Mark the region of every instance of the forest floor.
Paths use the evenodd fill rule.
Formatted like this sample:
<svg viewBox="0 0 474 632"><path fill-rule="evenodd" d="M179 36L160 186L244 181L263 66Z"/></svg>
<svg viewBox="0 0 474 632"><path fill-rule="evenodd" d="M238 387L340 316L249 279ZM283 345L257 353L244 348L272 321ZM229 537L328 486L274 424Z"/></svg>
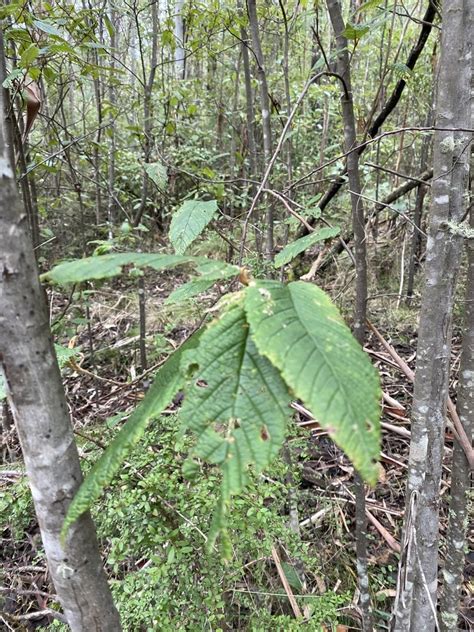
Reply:
<svg viewBox="0 0 474 632"><path fill-rule="evenodd" d="M144 374L140 368L138 315L139 311L135 281L112 281L72 302L71 297L52 291L50 295L54 328L61 344L78 350L72 361L63 371L68 403L82 457L87 459L92 446L100 451L105 447L104 436L108 439L140 401L157 367L205 318L207 309L219 297L214 289L196 301L166 306L164 299L177 285L177 275L161 274L158 282L152 274L145 276L148 368ZM414 316L407 316L407 310L394 313L388 328L384 304L372 308L374 324L369 333L366 349L380 373L384 396L382 422L382 447L379 482L375 488L367 490L367 509L371 587L376 612L386 624L395 592L410 434L410 412L412 384L406 373L415 368L416 324ZM349 552L354 544L354 514L353 467L303 406L294 402L295 424L288 442L294 474L286 481L296 501L287 503L286 514L291 504L299 526L300 538L318 554L320 570L302 590L318 592L338 591L341 581L335 567L349 578L344 587L355 587L355 573ZM0 495L2 509L10 512L2 517L2 537L0 602L3 621L0 629L29 630L48 627L54 619L55 595L42 558L38 527L29 505L22 466L18 460L19 448L13 433L2 435L2 452L11 461L0 468ZM452 446L452 436L447 428L441 495L449 491L449 457ZM469 583L473 578L472 566L467 568L462 601L465 629L469 629ZM346 623L337 630L360 629L356 610L348 602L345 606ZM459 364L459 342L455 339L453 347L453 393ZM448 515L442 515L440 525L444 534ZM176 401L167 412L171 413L180 403Z"/></svg>

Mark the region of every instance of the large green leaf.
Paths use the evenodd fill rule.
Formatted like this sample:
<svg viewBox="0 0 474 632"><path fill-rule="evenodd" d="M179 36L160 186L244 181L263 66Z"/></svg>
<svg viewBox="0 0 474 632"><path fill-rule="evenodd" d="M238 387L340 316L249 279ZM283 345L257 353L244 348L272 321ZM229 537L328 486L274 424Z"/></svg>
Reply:
<svg viewBox="0 0 474 632"><path fill-rule="evenodd" d="M22 68L26 68L30 66L34 60L39 56L40 50L35 44L32 44L26 48L22 53L20 59L20 64Z"/></svg>
<svg viewBox="0 0 474 632"><path fill-rule="evenodd" d="M183 254L189 246L203 231L216 214L218 208L216 200L207 201L193 200L186 200L173 216L171 223L169 235L172 244L177 254Z"/></svg>
<svg viewBox="0 0 474 632"><path fill-rule="evenodd" d="M144 169L148 176L153 182L160 191L164 191L166 188L168 180L167 170L165 165L160 162L153 163L144 163Z"/></svg>
<svg viewBox="0 0 474 632"><path fill-rule="evenodd" d="M196 263L196 269L203 279L205 278L209 280L217 280L230 278L239 274L240 267L217 260L209 259L205 257L193 257L193 259Z"/></svg>
<svg viewBox="0 0 474 632"><path fill-rule="evenodd" d="M63 38L63 34L55 25L50 22L42 20L33 20L34 26L45 33Z"/></svg>
<svg viewBox="0 0 474 632"><path fill-rule="evenodd" d="M349 40L359 41L364 35L370 32L370 26L363 24L349 23L349 21L346 25L342 35Z"/></svg>
<svg viewBox="0 0 474 632"><path fill-rule="evenodd" d="M340 227L326 227L304 236L289 244L279 253L276 255L274 265L276 269L288 263L292 260L299 254L318 242L334 237L340 233Z"/></svg>
<svg viewBox="0 0 474 632"><path fill-rule="evenodd" d="M60 345L55 343L54 346L57 359L60 370L61 369L68 365L69 361L73 358L78 355L80 349L76 348L71 348Z"/></svg>
<svg viewBox="0 0 474 632"><path fill-rule="evenodd" d="M214 285L216 281L212 279L205 278L203 279L199 278L197 279L193 279L182 285L176 289L169 295L165 301L166 304L178 303L189 299L204 292Z"/></svg>
<svg viewBox="0 0 474 632"><path fill-rule="evenodd" d="M60 284L77 283L89 280L108 278L120 275L124 266L133 265L138 268L149 266L158 271L173 268L180 265L191 264L197 267L199 273L211 279L209 270L213 271L213 279L226 278L236 275L238 271L237 267L223 262L211 261L203 257L131 252L124 252L90 257L62 263L42 275L40 280ZM222 277L218 276L220 270Z"/></svg>
<svg viewBox="0 0 474 632"><path fill-rule="evenodd" d="M152 385L141 403L135 410L93 467L84 480L69 506L62 530L62 538L64 539L70 526L96 501L117 472L131 450L142 436L149 421L159 415L162 411L172 400L174 396L183 385L184 379L179 369L183 352L194 347L198 343L199 332L197 332L169 358L159 370Z"/></svg>
<svg viewBox="0 0 474 632"><path fill-rule="evenodd" d="M175 303L187 300L207 290L214 285L217 281L234 277L239 273L239 267L213 260L207 260L197 265L197 271L201 276L196 279L192 279L172 292L164 303Z"/></svg>
<svg viewBox="0 0 474 632"><path fill-rule="evenodd" d="M309 283L297 282L284 286L276 282L254 282L246 291L245 307L252 337L255 341L259 352L266 356L281 372L282 376L296 397L300 398L311 411L321 426L327 429L334 440L346 453L364 478L373 483L377 480L380 433L379 414L380 391L378 374L344 322L337 309L326 294L319 288Z"/></svg>
<svg viewBox="0 0 474 632"><path fill-rule="evenodd" d="M279 373L258 351L250 336L245 314L241 301L230 305L229 309L203 333L198 347L183 355L182 368L190 376L180 416L184 424L197 435L197 444L193 454L212 463L219 464L223 472L221 495L209 538L211 546L222 527L227 505L232 495L240 492L247 479L248 466L253 466L254 471L261 471L281 447L290 415L289 404L291 400L288 390Z"/></svg>

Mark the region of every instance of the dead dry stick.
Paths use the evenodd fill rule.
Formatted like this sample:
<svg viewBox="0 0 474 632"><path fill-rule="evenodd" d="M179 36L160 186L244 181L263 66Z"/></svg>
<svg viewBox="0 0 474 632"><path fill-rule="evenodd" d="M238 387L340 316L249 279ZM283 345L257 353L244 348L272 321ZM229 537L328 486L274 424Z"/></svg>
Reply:
<svg viewBox="0 0 474 632"><path fill-rule="evenodd" d="M316 259L313 263L309 272L306 274L300 277L300 280L307 281L312 281L315 276L321 264L322 260L330 248L326 245L319 253Z"/></svg>
<svg viewBox="0 0 474 632"><path fill-rule="evenodd" d="M401 549L400 545L397 541L379 521L372 515L370 511L366 509L366 515L368 519L371 523L376 529L387 543L390 548L397 553L400 553Z"/></svg>
<svg viewBox="0 0 474 632"><path fill-rule="evenodd" d="M314 231L314 228L309 224L305 218L295 211L292 208L285 197L284 197L278 192L267 188L263 188L261 193L268 193L282 202L290 214L300 221L310 233Z"/></svg>
<svg viewBox="0 0 474 632"><path fill-rule="evenodd" d="M405 409L403 405L399 403L399 402L384 391L383 390L382 396L383 394L383 400L390 406L394 408L400 409L400 411L405 411Z"/></svg>
<svg viewBox="0 0 474 632"><path fill-rule="evenodd" d="M411 432L405 428L384 422L381 422L381 427L394 433L405 438L410 438L411 436Z"/></svg>
<svg viewBox="0 0 474 632"><path fill-rule="evenodd" d="M320 526L320 523L324 517L332 508L322 508L317 512L311 515L309 518L305 519L298 524L300 528L306 527L311 525L316 527Z"/></svg>
<svg viewBox="0 0 474 632"><path fill-rule="evenodd" d="M281 581L289 600L294 614L297 619L303 618L302 613L297 603L294 595L283 570L279 556L274 545L272 548L272 557L274 561L276 567Z"/></svg>
<svg viewBox="0 0 474 632"><path fill-rule="evenodd" d="M447 410L453 424L452 431L463 450L467 459L471 470L474 470L474 451L458 415L454 404L448 395ZM367 321L368 327L375 335L386 350L395 361L406 376L413 383L415 378L415 373L399 355L393 347L385 339L372 323Z"/></svg>

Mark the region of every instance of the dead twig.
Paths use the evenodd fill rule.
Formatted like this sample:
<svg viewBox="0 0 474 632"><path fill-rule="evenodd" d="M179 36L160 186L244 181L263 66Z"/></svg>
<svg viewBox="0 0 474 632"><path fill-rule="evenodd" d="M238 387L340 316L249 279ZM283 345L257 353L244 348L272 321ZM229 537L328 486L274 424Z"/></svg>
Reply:
<svg viewBox="0 0 474 632"><path fill-rule="evenodd" d="M272 556L280 578L282 584L287 595L294 614L297 619L302 619L303 617L302 613L299 607L292 590L289 584L283 569L281 563L278 553L275 546L272 546Z"/></svg>
<svg viewBox="0 0 474 632"><path fill-rule="evenodd" d="M469 463L471 471L474 469L474 450L457 413L456 408L450 397L448 395L447 410L453 424L452 431L463 450ZM413 383L415 379L415 373L408 365L398 354L391 344L389 344L382 335L371 322L367 321L367 325L377 338L385 349L390 355L408 379Z"/></svg>

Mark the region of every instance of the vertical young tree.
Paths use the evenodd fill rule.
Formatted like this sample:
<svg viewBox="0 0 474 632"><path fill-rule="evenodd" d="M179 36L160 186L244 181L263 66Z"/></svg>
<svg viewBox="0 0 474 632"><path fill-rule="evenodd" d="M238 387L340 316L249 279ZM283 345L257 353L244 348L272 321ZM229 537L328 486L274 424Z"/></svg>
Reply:
<svg viewBox="0 0 474 632"><path fill-rule="evenodd" d="M117 10L112 0L109 4L110 40L110 48L112 54L110 60L110 73L108 85L109 114L108 143L109 147L108 156L108 197L107 218L109 225L110 234L113 226L117 223L117 214L118 208L116 195L114 190L116 167L116 140L115 125L117 113L117 91L115 71L116 67L116 56L118 52L118 27Z"/></svg>
<svg viewBox="0 0 474 632"><path fill-rule="evenodd" d="M364 343L366 323L367 283L366 241L365 228L365 215L361 192L361 186L359 164L359 152L353 150L357 143L357 138L350 65L347 40L344 34L345 26L339 0L327 0L328 9L338 48L336 67L341 82L341 101L344 132L344 148L347 153L347 173L349 181L352 213L352 225L354 237L354 254L356 273L354 320L353 328L355 337L361 345ZM373 625L369 589L366 536L367 524L365 508L365 489L363 481L356 472L355 477L356 509L356 540L357 562L363 630L369 632L373 631Z"/></svg>
<svg viewBox="0 0 474 632"><path fill-rule="evenodd" d="M464 576L466 533L468 521L468 496L470 488L470 466L466 455L460 443L455 439L452 462L448 531L446 537L446 557L443 572L444 585L440 606L440 628L442 632L450 632L458 629L459 603ZM472 438L474 427L474 391L473 387L474 377L474 242L472 238L467 243L468 257L467 284L465 298L465 328L463 333L462 354L457 393L457 409L467 436ZM470 229L474 231L474 210L472 197L470 213Z"/></svg>
<svg viewBox="0 0 474 632"><path fill-rule="evenodd" d="M432 632L438 627L436 611L438 580L439 519L440 487L451 354L451 324L455 287L462 249L463 228L460 224L466 213L466 190L472 134L468 133L471 121L470 95L473 20L471 0L445 0L443 4L441 54L437 81L436 128L434 143L432 199L425 268L425 283L421 305L412 419L408 482L404 532L404 548L399 571L399 588L395 608L395 631L400 632Z"/></svg>
<svg viewBox="0 0 474 632"><path fill-rule="evenodd" d="M175 0L174 7L174 35L175 39L174 62L176 78L181 79L185 79L185 62L186 60L184 48L184 18L183 16L184 0Z"/></svg>
<svg viewBox="0 0 474 632"><path fill-rule="evenodd" d="M63 546L60 540L60 533L67 508L82 480L79 461L59 370L50 333L47 305L39 281L28 223L17 192L7 133L5 114L7 106L5 92L0 90L0 368L5 374L9 401L15 420L49 568L57 593L70 627L75 632L117 632L122 628L106 579L91 516L87 513L75 524ZM0 33L0 69L4 69L3 40ZM0 85L5 80L5 72L0 70Z"/></svg>
<svg viewBox="0 0 474 632"><path fill-rule="evenodd" d="M269 166L272 156L272 138L270 112L270 102L267 79L260 37L260 31L258 22L257 7L256 0L247 0L247 7L252 43L252 47L257 65L257 74L260 91L260 104L262 120L263 140L265 167ZM274 224L273 203L269 201L266 212L266 224L265 255L267 259L273 260L274 254Z"/></svg>
<svg viewBox="0 0 474 632"><path fill-rule="evenodd" d="M152 154L153 144L153 130L154 126L153 113L153 89L156 75L158 48L158 30L159 26L157 1L153 1L150 5L151 15L151 54L149 71L147 74L143 27L138 10L135 8L133 13L137 32L139 56L141 71L141 83L143 90L143 134L144 138L143 149L143 159L144 163L150 163ZM138 226L145 211L147 203L149 188L149 177L145 170L143 177L141 201L133 222L134 226Z"/></svg>

